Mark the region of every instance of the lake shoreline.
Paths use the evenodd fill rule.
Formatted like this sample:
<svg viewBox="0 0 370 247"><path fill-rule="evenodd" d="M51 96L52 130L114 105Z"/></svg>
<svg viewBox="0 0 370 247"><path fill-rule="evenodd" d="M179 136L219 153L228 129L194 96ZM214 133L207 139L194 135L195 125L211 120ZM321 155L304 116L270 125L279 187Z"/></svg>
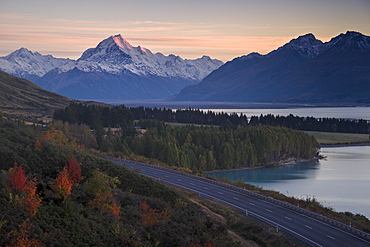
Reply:
<svg viewBox="0 0 370 247"><path fill-rule="evenodd" d="M321 155L320 155L311 159L291 160L290 161L278 162L278 163L265 166L249 167L238 168L232 169L219 169L211 171L206 171L203 173L208 174L209 174L221 172L236 171L254 170L256 169L267 168L283 166L293 165L297 165L301 163L309 162L313 161L317 161L326 157ZM320 144L320 148L328 148L343 147L370 146L370 142L365 142L367 143L353 143L333 144Z"/></svg>
<svg viewBox="0 0 370 247"><path fill-rule="evenodd" d="M232 169L221 169L210 171L206 171L203 173L208 174L209 174L221 172L238 171L253 170L254 170L258 169L276 167L285 166L296 165L302 163L308 162L317 161L326 157L319 155L321 156L317 156L311 159L292 160L282 162L278 162L278 163L265 166L249 167L238 168Z"/></svg>

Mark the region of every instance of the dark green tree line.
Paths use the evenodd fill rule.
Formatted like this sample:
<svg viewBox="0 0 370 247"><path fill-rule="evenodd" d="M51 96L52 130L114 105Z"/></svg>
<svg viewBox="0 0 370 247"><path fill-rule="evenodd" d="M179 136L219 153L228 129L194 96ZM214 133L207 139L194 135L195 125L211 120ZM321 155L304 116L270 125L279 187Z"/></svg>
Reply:
<svg viewBox="0 0 370 247"><path fill-rule="evenodd" d="M133 152L144 156L157 159L170 165L188 168L197 171L202 170L225 169L230 169L263 165L274 163L290 159L309 159L314 157L317 153L319 145L313 137L301 132L282 127L262 126L252 126L226 130L210 127L197 127L191 126L177 127L161 124L157 121L143 120L138 122L138 126L149 126L146 133L140 138L131 139L130 147Z"/></svg>

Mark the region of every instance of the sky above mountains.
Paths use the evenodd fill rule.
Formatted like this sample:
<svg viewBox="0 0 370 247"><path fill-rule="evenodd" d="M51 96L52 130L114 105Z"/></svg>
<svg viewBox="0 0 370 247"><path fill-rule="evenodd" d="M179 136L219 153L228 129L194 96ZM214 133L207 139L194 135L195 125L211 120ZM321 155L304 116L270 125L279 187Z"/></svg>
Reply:
<svg viewBox="0 0 370 247"><path fill-rule="evenodd" d="M4 56L22 47L26 47L30 50L59 57L76 59L87 49L95 46L102 40L112 35L121 34L134 46L143 46L154 52L161 52L167 55L171 53L191 59L207 55L225 61L253 52L265 54L302 34L313 33L318 39L325 41L348 30L359 31L366 35L370 35L370 0L277 0L188 0L184 1L164 0L139 0L135 1L117 0L80 0L76 1L68 0L59 1L41 0L0 0L0 56Z"/></svg>

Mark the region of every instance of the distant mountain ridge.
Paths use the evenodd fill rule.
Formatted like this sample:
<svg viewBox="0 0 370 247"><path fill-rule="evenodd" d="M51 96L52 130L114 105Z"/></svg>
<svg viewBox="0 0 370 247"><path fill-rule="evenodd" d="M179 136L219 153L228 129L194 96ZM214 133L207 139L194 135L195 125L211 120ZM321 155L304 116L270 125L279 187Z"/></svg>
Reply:
<svg viewBox="0 0 370 247"><path fill-rule="evenodd" d="M86 50L78 60L60 59L35 53L23 48L12 53L7 56L0 58L0 69L17 76L29 79L44 88L72 98L85 99L164 99L178 92L186 86L198 83L213 70L220 66L224 63L206 56L193 60L183 59L178 56L172 55L166 56L160 53L153 54L150 50L139 46L134 47L120 35L109 37L98 44L97 47Z"/></svg>
<svg viewBox="0 0 370 247"><path fill-rule="evenodd" d="M333 38L328 42L324 43L316 39L313 34L307 34L292 40L283 46L265 55L254 53L234 59L213 72L197 85L189 86L185 88L171 100L184 101L222 101L267 102L312 103L337 102L370 102L370 37L357 32L349 31Z"/></svg>
<svg viewBox="0 0 370 247"><path fill-rule="evenodd" d="M21 48L4 57L0 57L0 69L15 76L23 78L29 80L35 80L43 76L48 72L71 61L70 59L56 58L50 55L42 55L37 52L34 53L26 48Z"/></svg>
<svg viewBox="0 0 370 247"><path fill-rule="evenodd" d="M19 78L2 71L0 71L0 104L1 110L9 111L18 113L23 112L34 113L38 115L43 114L53 114L54 110L58 108L65 108L71 103L76 101L49 91L45 90L31 82L25 79Z"/></svg>

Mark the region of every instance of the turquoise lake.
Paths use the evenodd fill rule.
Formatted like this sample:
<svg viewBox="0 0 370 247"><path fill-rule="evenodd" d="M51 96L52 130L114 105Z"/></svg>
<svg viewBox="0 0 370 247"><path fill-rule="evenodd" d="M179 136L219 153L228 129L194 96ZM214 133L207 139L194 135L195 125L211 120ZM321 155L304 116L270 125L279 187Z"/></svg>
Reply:
<svg viewBox="0 0 370 247"><path fill-rule="evenodd" d="M273 168L266 168L238 171L231 171L212 173L208 174L216 178L224 177L234 181L241 180L254 185L277 191L289 196L293 196L301 198L314 197L324 205L331 207L335 210L341 212L350 212L356 214L361 214L370 219L370 146L356 146L352 147L339 147L321 148L321 154L327 158L318 161L308 162Z"/></svg>

